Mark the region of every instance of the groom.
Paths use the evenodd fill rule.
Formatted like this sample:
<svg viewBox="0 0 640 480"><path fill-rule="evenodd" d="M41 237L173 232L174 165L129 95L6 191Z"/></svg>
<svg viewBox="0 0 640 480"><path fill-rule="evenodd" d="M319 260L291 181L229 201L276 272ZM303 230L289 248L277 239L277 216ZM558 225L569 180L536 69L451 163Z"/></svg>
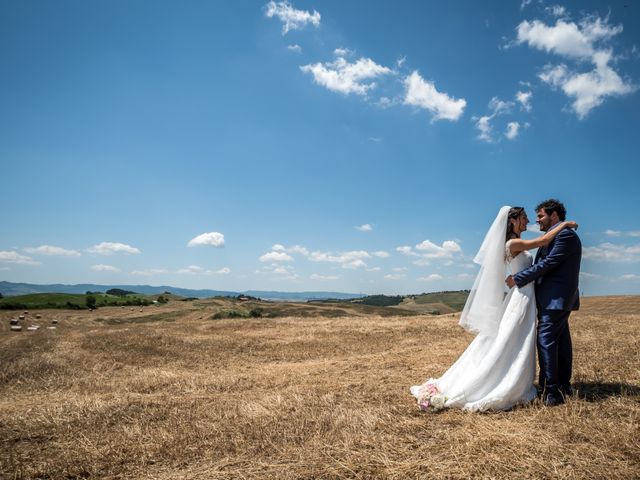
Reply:
<svg viewBox="0 0 640 480"><path fill-rule="evenodd" d="M562 229L548 246L538 249L533 266L505 279L507 284L511 288L515 286L522 287L534 280L538 317L537 338L539 369L539 384L543 391L543 399L546 406L553 406L564 403L564 396L572 394L570 383L572 366L572 347L568 320L571 311L579 309L579 297L578 282L582 249L580 240L573 229ZM565 220L566 210L562 203L554 199L549 199L536 206L537 220L541 231L545 232L551 229L558 223Z"/></svg>

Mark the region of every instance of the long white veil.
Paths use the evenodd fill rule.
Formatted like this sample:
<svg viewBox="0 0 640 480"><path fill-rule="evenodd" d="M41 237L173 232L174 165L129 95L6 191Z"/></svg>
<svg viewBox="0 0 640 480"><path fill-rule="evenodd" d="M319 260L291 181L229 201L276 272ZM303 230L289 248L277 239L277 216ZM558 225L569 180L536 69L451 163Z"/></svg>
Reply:
<svg viewBox="0 0 640 480"><path fill-rule="evenodd" d="M503 206L490 227L476 256L473 261L480 265L480 270L475 280L461 315L459 325L472 332L484 335L494 336L497 332L501 317L505 286L504 282L505 274L505 242L508 213L511 207Z"/></svg>

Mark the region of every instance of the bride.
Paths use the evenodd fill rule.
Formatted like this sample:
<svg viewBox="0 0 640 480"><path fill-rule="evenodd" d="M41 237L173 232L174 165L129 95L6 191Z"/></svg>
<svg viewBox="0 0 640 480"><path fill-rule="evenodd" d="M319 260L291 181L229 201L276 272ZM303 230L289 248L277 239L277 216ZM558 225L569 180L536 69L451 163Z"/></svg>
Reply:
<svg viewBox="0 0 640 480"><path fill-rule="evenodd" d="M474 260L481 267L461 315L460 325L477 335L462 355L440 378L427 380L424 384L411 387L410 391L416 398L421 409L426 410L450 407L473 411L496 410L507 410L515 405L529 402L536 397L536 389L533 384L535 373L536 321L536 305L533 282L521 288L512 288L505 297L504 290L505 266L509 266L512 275L530 266L533 260L528 250L547 245L564 228L577 228L577 224L571 221L563 222L545 234L532 240L524 240L520 238L527 227L529 220L523 207L501 207Z"/></svg>

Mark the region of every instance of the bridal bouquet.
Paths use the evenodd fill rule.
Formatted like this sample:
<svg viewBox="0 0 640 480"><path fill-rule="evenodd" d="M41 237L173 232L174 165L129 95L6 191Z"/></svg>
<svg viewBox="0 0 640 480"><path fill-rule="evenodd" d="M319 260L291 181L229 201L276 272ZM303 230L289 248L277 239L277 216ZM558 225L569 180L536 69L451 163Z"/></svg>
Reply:
<svg viewBox="0 0 640 480"><path fill-rule="evenodd" d="M418 405L421 411L426 411L430 410L435 411L443 409L447 400L447 398L440 391L436 384L428 382L421 386L418 392Z"/></svg>

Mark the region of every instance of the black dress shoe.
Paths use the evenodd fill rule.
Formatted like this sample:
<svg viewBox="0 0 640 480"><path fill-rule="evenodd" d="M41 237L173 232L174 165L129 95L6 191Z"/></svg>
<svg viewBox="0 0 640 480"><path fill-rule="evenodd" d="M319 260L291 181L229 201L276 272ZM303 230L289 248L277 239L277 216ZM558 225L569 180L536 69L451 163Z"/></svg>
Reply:
<svg viewBox="0 0 640 480"><path fill-rule="evenodd" d="M563 396L564 395L565 397L569 396L573 396L573 390L571 386L572 385L564 385L566 386L561 386L559 389Z"/></svg>
<svg viewBox="0 0 640 480"><path fill-rule="evenodd" d="M558 397L547 395L544 399L544 405L548 407L551 407L560 405L565 403L563 398L562 397L562 396Z"/></svg>

